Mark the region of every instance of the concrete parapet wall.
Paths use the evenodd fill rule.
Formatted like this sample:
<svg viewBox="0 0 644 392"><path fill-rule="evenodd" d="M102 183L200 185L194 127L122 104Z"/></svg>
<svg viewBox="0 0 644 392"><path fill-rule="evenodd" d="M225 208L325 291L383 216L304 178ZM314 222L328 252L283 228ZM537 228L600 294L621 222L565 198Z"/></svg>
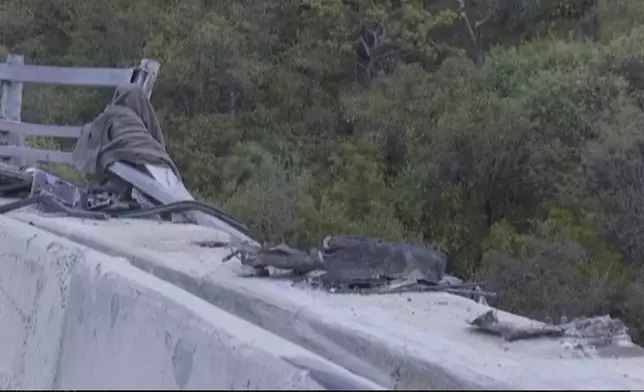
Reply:
<svg viewBox="0 0 644 392"><path fill-rule="evenodd" d="M335 295L302 287L294 287L288 279L256 279L241 276L238 262L221 263L225 251L194 246L193 241L225 239L225 235L214 230L197 226L136 220L86 221L70 218L52 218L26 212L11 212L10 216L105 253L126 258L132 265L205 301L315 353L365 378L389 388L411 389L418 388L455 388L516 389L553 388L582 389L587 388L644 389L644 361L639 347L625 348L623 353L609 357L583 357L577 352L567 349L556 339L541 339L508 343L498 338L473 332L465 322L490 309L463 298L441 293L415 293L400 295ZM530 321L519 316L499 311L499 317L504 320L522 322Z"/></svg>
<svg viewBox="0 0 644 392"><path fill-rule="evenodd" d="M123 258L110 256L10 218L0 216L0 336L2 343L0 354L0 388L41 389L125 388L168 389L270 389L274 388L321 389L380 389L380 387L296 345L210 304L175 286L134 267Z"/></svg>

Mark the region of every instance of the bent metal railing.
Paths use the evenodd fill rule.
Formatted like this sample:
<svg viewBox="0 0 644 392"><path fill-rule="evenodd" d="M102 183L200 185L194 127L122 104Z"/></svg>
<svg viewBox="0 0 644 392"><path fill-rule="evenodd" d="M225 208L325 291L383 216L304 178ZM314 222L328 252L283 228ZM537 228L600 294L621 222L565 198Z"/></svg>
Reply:
<svg viewBox="0 0 644 392"><path fill-rule="evenodd" d="M0 107L0 158L7 159L16 166L23 167L29 162L43 162L65 164L71 164L71 152L25 147L24 136L57 137L77 140L83 126L67 126L26 123L21 121L21 113L23 90L23 83L46 84L89 87L116 87L123 84L134 83L141 85L150 98L161 65L156 61L143 58L138 66L129 68L67 67L35 65L25 65L23 55L9 54L5 63L0 63L0 80L2 84L2 93Z"/></svg>

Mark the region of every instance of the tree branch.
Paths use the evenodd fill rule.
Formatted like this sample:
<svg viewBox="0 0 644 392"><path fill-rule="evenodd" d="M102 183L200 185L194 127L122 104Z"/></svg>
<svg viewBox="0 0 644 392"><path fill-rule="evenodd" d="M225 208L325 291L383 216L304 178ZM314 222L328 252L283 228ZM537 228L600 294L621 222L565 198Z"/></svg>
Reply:
<svg viewBox="0 0 644 392"><path fill-rule="evenodd" d="M465 0L457 0L459 7L457 11L459 17L463 20L465 24L473 46L475 53L476 51L474 60L477 65L483 65L485 59L483 51L480 45L480 36L479 31L480 27L484 24L490 19L492 15L492 11L484 18L477 22L472 26L465 9Z"/></svg>

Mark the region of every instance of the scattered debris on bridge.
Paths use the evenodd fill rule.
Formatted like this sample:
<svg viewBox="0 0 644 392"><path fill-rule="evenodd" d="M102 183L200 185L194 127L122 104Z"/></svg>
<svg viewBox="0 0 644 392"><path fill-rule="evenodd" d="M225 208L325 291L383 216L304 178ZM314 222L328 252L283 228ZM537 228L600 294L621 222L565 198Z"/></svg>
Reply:
<svg viewBox="0 0 644 392"><path fill-rule="evenodd" d="M92 177L99 185L81 187L35 165L28 166L17 163L29 161L27 156L19 156L9 162L0 162L0 195L18 199L0 206L0 214L31 205L44 213L88 219L147 218L194 223L223 230L230 235L230 242L203 242L196 245L231 249L224 261L237 257L243 265L253 267L256 276L284 275L290 273L295 284L304 284L334 293L385 294L409 292L432 292L441 291L466 297L485 305L496 293L483 291L484 282L465 282L447 274L447 256L436 247L429 248L404 242L390 242L375 238L336 235L326 237L319 248L302 251L283 244L264 246L250 236L248 229L243 223L213 206L196 201L185 187L178 170L166 150L165 143L155 112L149 100L151 86L140 78L138 83L118 85L112 103L91 123L82 127L74 150L68 163ZM590 319L577 319L561 325L546 324L518 326L500 322L492 310L471 321L470 325L512 341L543 336L575 338L576 342L569 343L576 347L606 346L618 337L630 341L624 324L607 316Z"/></svg>
<svg viewBox="0 0 644 392"><path fill-rule="evenodd" d="M85 219L138 218L153 218L173 221L190 222L223 230L231 236L231 243L218 244L232 250L227 260L237 255L243 264L253 267L257 275L270 276L268 268L293 271L297 281L338 293L382 294L413 291L443 291L467 297L483 303L495 294L482 291L480 283L466 283L446 274L447 256L437 248L431 249L403 242L389 242L374 238L343 236L328 236L320 248L304 252L282 244L274 246L262 246L252 237L243 223L213 206L197 202L183 184L179 172L166 150L162 132L152 106L143 88L135 83L117 87L112 103L91 123L82 128L69 163L81 172L90 176L99 185L83 186L70 182L36 166L24 167L6 163L0 168L1 181L0 195L18 197L18 200L0 206L0 214L30 205L38 207L43 213L64 215Z"/></svg>
<svg viewBox="0 0 644 392"><path fill-rule="evenodd" d="M584 356L592 356L599 350L608 350L621 347L633 351L632 355L644 355L644 349L634 345L626 327L619 319L614 319L607 315L587 318L583 317L576 318L569 322L564 320L558 325L547 323L534 322L523 324L512 323L498 320L495 310L489 310L467 323L481 331L500 336L508 342L543 337L560 338L561 345L566 349L580 353Z"/></svg>
<svg viewBox="0 0 644 392"><path fill-rule="evenodd" d="M232 250L225 262L237 256L242 264L254 268L258 276L270 276L269 268L284 277L282 270L291 272L296 283L305 283L311 286L322 288L334 293L384 294L418 291L442 291L471 298L480 303L487 304L486 298L494 297L496 293L486 292L481 289L485 282L466 283L457 278L446 274L447 256L436 248L431 249L403 242L390 242L375 238L352 236L327 236L320 247L311 249L307 252L292 248L285 244L279 244L275 246L261 246L245 243L195 242L196 245L207 247L224 247Z"/></svg>
<svg viewBox="0 0 644 392"><path fill-rule="evenodd" d="M166 150L161 130L149 98L160 64L144 59L138 68L110 70L83 69L82 78L72 77L78 69L59 67L43 67L44 71L28 73L36 79L30 80L4 78L4 83L10 85L10 97L3 92L3 99L19 109L22 82L65 84L65 80L74 81L74 85L117 87L112 102L93 122L81 127L49 126L21 123L19 111L2 110L0 117L0 132L12 134L8 141L15 144L0 147L0 157L10 157L7 162L0 161L0 196L14 200L0 206L0 214L29 206L39 209L42 213L54 216L62 215L85 219L144 218L176 222L189 222L218 229L229 234L231 240L199 242L198 246L230 249L230 254L224 261L238 258L244 266L253 267L255 274L269 278L275 275L291 277L294 285L304 285L337 294L357 294L370 295L415 292L444 292L468 298L485 305L496 293L484 291L485 282L465 282L447 273L448 256L437 248L365 237L335 235L324 238L320 247L306 251L295 249L285 244L262 245L249 234L249 230L241 221L210 205L196 201L184 185L179 172ZM476 329L500 336L508 342L539 337L560 338L563 345L584 354L608 348L622 347L642 349L633 345L624 324L607 316L577 319L558 325L539 323L527 325L517 325L499 320L494 310L489 310L468 323ZM19 142L21 134L72 137L78 139L73 153L27 148ZM68 164L93 177L97 185L88 186L76 184L38 166L36 162ZM96 71L105 79L99 81L88 76ZM12 65L4 68L4 72L11 71Z"/></svg>

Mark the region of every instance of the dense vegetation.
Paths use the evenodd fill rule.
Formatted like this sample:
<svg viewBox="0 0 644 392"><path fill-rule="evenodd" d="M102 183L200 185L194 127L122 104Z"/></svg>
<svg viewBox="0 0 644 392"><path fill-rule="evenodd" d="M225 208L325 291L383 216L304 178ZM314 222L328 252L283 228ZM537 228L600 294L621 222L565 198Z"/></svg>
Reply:
<svg viewBox="0 0 644 392"><path fill-rule="evenodd" d="M485 278L500 294L499 307L538 318L609 313L626 321L636 339L644 342L644 30L644 3L638 0L198 0L3 0L0 6L0 57L8 52L23 53L28 63L75 65L130 66L143 57L157 59L163 67L152 99L166 133L170 151L193 192L247 221L259 238L303 247L315 245L328 233L360 234L425 243L437 243L449 252L452 272L466 278ZM91 120L104 106L111 92L62 88L27 88L23 116L25 120L49 123L77 123Z"/></svg>

